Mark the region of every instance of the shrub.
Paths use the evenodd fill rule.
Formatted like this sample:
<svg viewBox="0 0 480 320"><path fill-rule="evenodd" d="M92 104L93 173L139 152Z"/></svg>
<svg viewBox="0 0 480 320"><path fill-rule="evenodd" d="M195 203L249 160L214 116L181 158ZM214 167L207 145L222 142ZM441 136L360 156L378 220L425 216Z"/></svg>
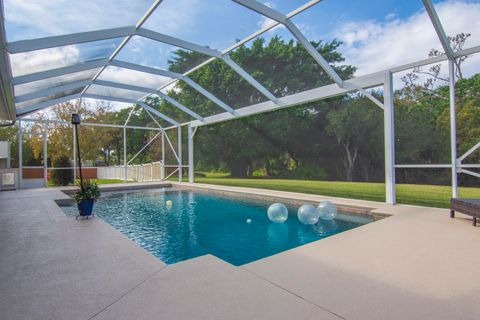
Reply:
<svg viewBox="0 0 480 320"><path fill-rule="evenodd" d="M88 180L84 180L83 183L83 191L82 189L80 185L79 184L80 190L75 194L74 199L74 201L78 203L83 200L87 200L91 199L96 200L100 197L100 190L96 182L94 181Z"/></svg>
<svg viewBox="0 0 480 320"><path fill-rule="evenodd" d="M324 168L309 164L304 164L299 166L292 171L292 178L296 179L317 180L326 180L328 176L326 171Z"/></svg>
<svg viewBox="0 0 480 320"><path fill-rule="evenodd" d="M56 169L52 171L52 173L51 178L54 184L64 186L69 184L73 182L73 169ZM59 167L65 168L66 167L70 167L70 160L68 157L64 156L60 156L54 160L54 168Z"/></svg>

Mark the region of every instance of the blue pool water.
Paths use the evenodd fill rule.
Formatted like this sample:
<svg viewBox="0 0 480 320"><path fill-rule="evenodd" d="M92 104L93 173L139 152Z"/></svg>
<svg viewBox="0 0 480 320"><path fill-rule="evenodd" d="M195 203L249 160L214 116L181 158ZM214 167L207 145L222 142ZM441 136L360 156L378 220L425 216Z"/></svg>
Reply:
<svg viewBox="0 0 480 320"><path fill-rule="evenodd" d="M94 209L95 215L101 218L160 259L169 264L207 254L212 254L234 265L241 265L356 227L372 221L370 219L341 214L334 221L320 221L317 225L309 226L301 224L298 220L296 214L298 207L288 206L289 212L288 220L282 224L271 223L266 214L269 203L250 199L234 198L190 191L155 189L157 190L105 193L97 202ZM67 214L73 215L77 212L74 206L62 207ZM166 205L168 199L174 203L169 209ZM247 223L247 219L251 219L251 223Z"/></svg>

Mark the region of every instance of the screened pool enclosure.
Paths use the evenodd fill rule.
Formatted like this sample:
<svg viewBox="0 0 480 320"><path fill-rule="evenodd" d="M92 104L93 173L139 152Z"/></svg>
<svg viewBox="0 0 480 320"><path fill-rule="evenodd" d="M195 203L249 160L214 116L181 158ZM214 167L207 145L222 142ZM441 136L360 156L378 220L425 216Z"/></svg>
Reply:
<svg viewBox="0 0 480 320"><path fill-rule="evenodd" d="M1 85L0 119L4 125L20 124L19 136L23 135L21 123L59 124L68 125L64 120L34 118L33 114L46 111L51 106L71 101L79 105L87 98L131 105L141 109L156 123L157 127L131 125L128 118L123 125L82 122L81 126L104 127L115 127L123 130L123 166L107 169L106 176L129 180L129 164L155 139L161 139L163 155L157 164L141 170L151 179L166 179L176 172L181 182L183 169L188 171L188 182L194 183L194 135L198 127L289 107L356 92L368 98L383 111L384 133L386 203L395 204L395 168L446 168L451 170L452 197L458 196L457 175L464 174L480 177L474 170L480 165L462 163L480 147L480 141L464 154L457 154L455 76L460 58L480 52L480 46L455 48L447 35L446 27L436 9L442 3L430 0L419 1L431 27L410 36L434 37L444 52L426 59L425 53L416 54L413 46L409 62L398 58L395 65L379 70L375 69L376 61L370 61L373 70L349 79L343 79L332 65L319 52L306 34L309 30L302 19L315 10L328 10L328 1L277 1L275 6L271 2L251 0L180 1L158 0L141 12L138 6L131 9L128 1L117 1L109 9L121 7L130 15L119 17L88 17L93 22L79 27L69 14L78 9L77 15L89 15L88 9L76 2L61 4L73 7L64 13L71 26L48 20L53 19L62 20L62 16L35 17L50 27L49 32L33 32L29 21L18 19L17 15L22 15L20 1L2 1L2 29L0 42L3 48L0 59ZM448 62L450 97L450 163L403 164L395 162L394 98L394 74L418 67ZM231 53L261 36L281 33L298 42L329 79L329 84L286 95L273 91L246 68L231 57ZM190 76L213 61L220 61L263 98L246 106L237 106L235 102L217 97ZM158 46L158 54L175 48L198 54L198 64L184 66L183 70L168 70L165 56L159 54L152 58L134 47L142 41L152 47ZM175 92L175 85L180 82L196 92L199 98L209 100L212 112L198 111L195 106L181 103L170 92ZM127 160L126 145L127 129L156 131L154 137L132 157ZM180 118L158 110L147 102L153 97L165 101L184 115ZM187 11L198 11L209 20L209 29L190 23ZM170 149L174 154L177 163L174 171L165 172L165 149ZM237 25L222 30L222 24L234 18L260 22L249 26ZM187 126L187 165L183 165L182 142L182 126ZM234 32L229 38L241 39L232 44L224 41L215 41L216 33ZM383 102L368 89L382 87ZM25 6L55 6L57 1L48 4L23 2ZM176 148L166 133L177 130ZM22 173L22 148L20 144L19 149L20 181ZM47 136L45 128L43 157L47 155ZM179 32L175 27L175 23L191 30ZM382 54L396 56L387 49ZM9 25L9 16L17 22ZM45 178L48 161L44 161ZM220 3L227 9L215 7ZM367 7L374 4L364 1ZM335 17L341 13L330 12Z"/></svg>

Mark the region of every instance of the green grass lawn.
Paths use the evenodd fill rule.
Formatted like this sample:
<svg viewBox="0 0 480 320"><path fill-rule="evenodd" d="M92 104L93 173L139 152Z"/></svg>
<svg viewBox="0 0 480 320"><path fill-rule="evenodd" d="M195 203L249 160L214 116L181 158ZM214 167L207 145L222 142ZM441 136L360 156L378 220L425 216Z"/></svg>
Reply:
<svg viewBox="0 0 480 320"><path fill-rule="evenodd" d="M331 181L312 181L302 180L268 179L263 178L251 179L240 179L228 178L228 174L216 173L206 173L206 177L196 177L194 182L203 183L232 186L258 188L305 193L348 198L385 202L385 185L381 183L351 182ZM448 208L451 195L451 187L447 186L424 185L402 184L397 184L397 203ZM459 188L459 197L480 198L480 188Z"/></svg>
<svg viewBox="0 0 480 320"><path fill-rule="evenodd" d="M121 183L125 183L125 181L124 180L116 179L94 179L92 180L98 183L96 184L110 184ZM127 183L130 182L132 181L127 181Z"/></svg>

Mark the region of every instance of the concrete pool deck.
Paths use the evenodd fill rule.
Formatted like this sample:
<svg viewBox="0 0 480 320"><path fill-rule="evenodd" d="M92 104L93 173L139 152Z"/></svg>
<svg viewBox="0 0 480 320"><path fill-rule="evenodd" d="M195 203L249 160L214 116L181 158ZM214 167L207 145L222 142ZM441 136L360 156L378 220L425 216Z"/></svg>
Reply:
<svg viewBox="0 0 480 320"><path fill-rule="evenodd" d="M448 210L400 205L393 206L367 201L329 198L342 205L373 208L378 212L392 216L240 267L233 266L213 256L209 255L167 266L100 219L78 220L66 216L53 200L68 198L60 189L51 188L0 192L0 319L263 319L480 319L480 255L477 247L480 242L480 228L471 227L471 219L461 215L456 219L449 219ZM318 201L327 197L266 190L195 184L197 188L206 188L224 192L240 192L307 201ZM150 183L137 184L129 183L106 187L155 186ZM181 187L188 184L171 183Z"/></svg>

